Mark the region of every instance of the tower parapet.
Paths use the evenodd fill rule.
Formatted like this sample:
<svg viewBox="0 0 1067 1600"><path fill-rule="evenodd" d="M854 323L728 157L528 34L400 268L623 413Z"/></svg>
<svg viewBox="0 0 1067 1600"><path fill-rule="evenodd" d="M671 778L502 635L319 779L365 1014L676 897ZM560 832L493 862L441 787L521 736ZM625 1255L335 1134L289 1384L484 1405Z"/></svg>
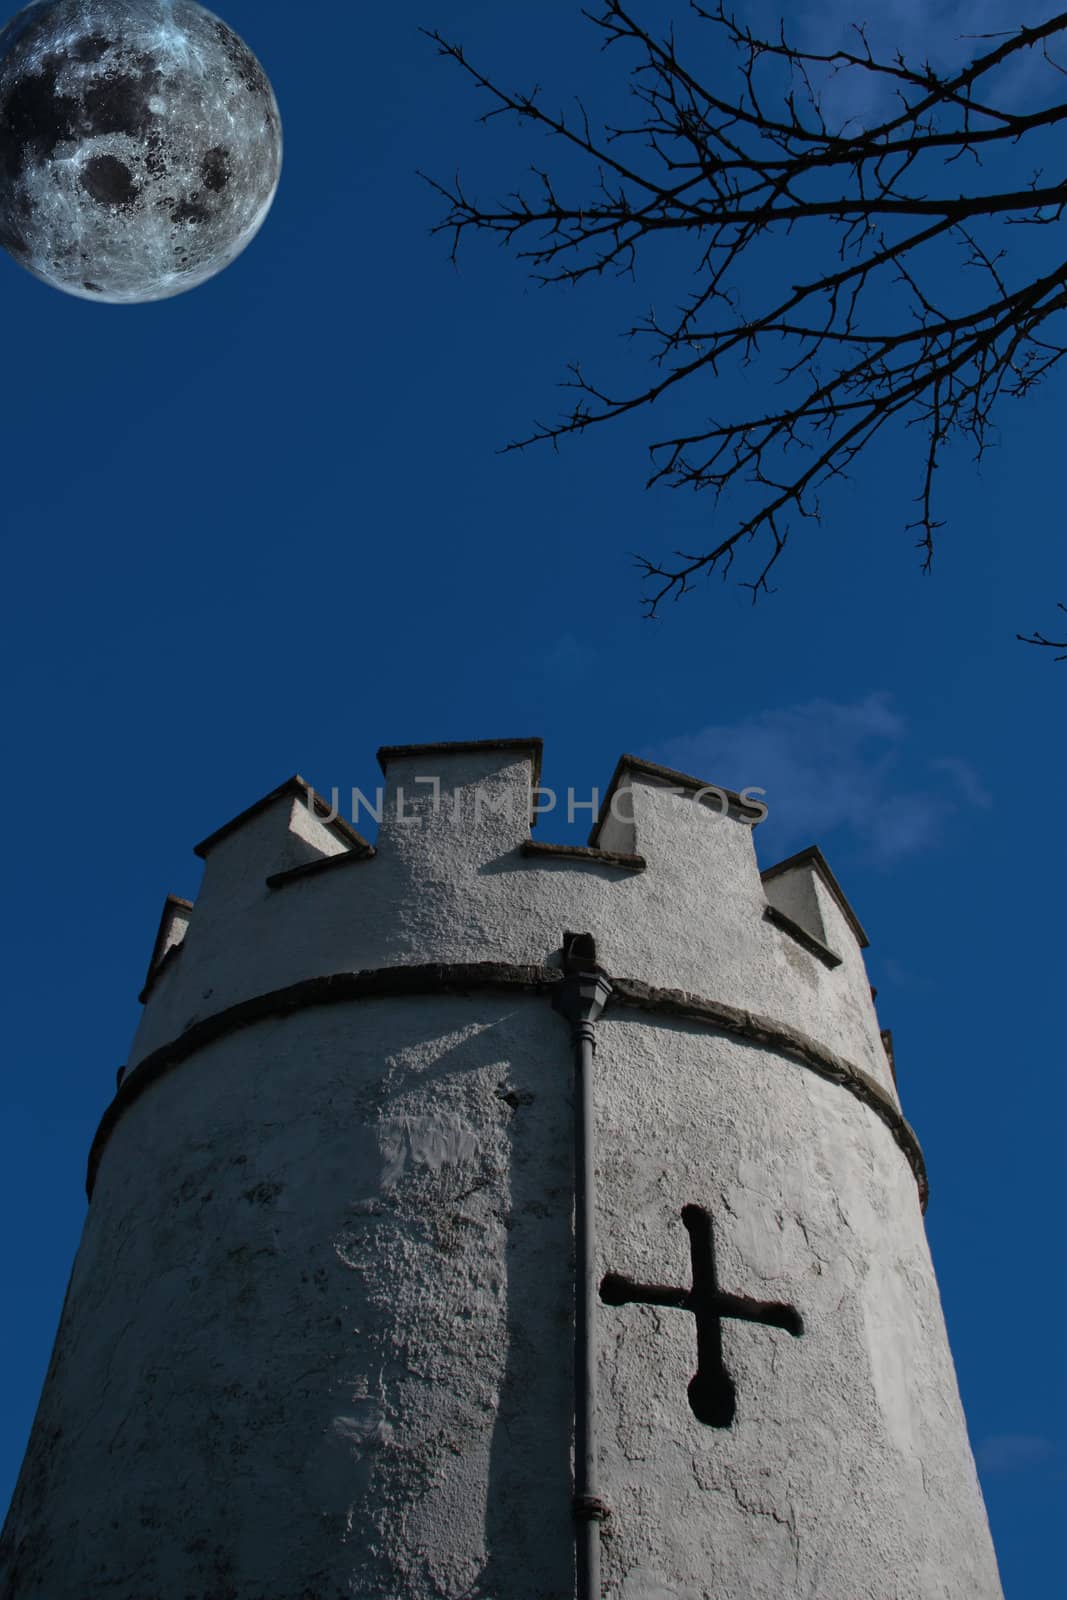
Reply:
<svg viewBox="0 0 1067 1600"><path fill-rule="evenodd" d="M180 965L166 987L150 997L131 1053L130 1066L195 1021L263 991L331 972L350 972L393 964L498 960L520 965L545 963L559 946L561 919L598 929L604 960L612 971L770 1015L833 1046L895 1096L860 951L863 932L839 889L808 917L837 964L823 962L791 931L766 919L781 885L807 873L803 867L761 878L751 837L764 808L758 802L629 756L622 759L610 784L588 852L529 850L531 801L540 777L540 742L531 740L392 748L381 753L386 780L376 848L340 820L321 821L335 808L295 778L198 845L207 867ZM638 857L645 867L609 858ZM804 912L792 919L803 932Z"/></svg>
<svg viewBox="0 0 1067 1600"><path fill-rule="evenodd" d="M620 760L588 847L553 846L530 835L542 753L537 739L385 748L382 818L374 846L336 815L337 805L294 778L203 841L204 881L195 904L169 899L152 956L141 1026L90 1155L91 1206L37 1420L2 1544L4 1569L20 1600L169 1600L218 1592L246 1600L382 1596L561 1600L575 1592L571 1491L571 1062L553 1000L568 980L564 931L585 930L604 984L593 1084L598 1271L635 1287L599 1311L597 1431L608 1520L602 1536L604 1600L700 1600L713 1594L995 1600L1000 1593L921 1220L926 1180L917 1140L902 1115L863 960L866 935L817 849L760 873L752 841L759 801L629 756ZM719 1361L734 1396L729 1416L686 1399L697 1355L686 1274L699 1271L698 1230L714 1254L698 1359Z"/></svg>

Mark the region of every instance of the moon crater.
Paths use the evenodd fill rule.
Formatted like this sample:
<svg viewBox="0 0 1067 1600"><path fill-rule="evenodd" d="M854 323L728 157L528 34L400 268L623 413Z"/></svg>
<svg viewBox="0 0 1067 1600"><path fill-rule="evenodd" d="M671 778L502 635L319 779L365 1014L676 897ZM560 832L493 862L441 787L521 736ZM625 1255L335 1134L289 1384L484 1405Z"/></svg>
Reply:
<svg viewBox="0 0 1067 1600"><path fill-rule="evenodd" d="M271 84L250 49L225 23L192 0L34 0L0 32L0 242L27 270L67 293L118 304L164 299L196 286L226 267L251 241L267 214L277 188L282 154L281 122Z"/></svg>

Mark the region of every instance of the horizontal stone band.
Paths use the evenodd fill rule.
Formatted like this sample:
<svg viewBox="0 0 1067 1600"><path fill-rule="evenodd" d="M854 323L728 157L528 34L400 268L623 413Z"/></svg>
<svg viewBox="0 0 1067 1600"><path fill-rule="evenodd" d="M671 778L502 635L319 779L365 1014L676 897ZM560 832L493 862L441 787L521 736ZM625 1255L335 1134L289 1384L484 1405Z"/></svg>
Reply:
<svg viewBox="0 0 1067 1600"><path fill-rule="evenodd" d="M612 979L613 990L608 1009L620 1004L656 1014L700 1023L789 1057L826 1079L843 1087L868 1106L884 1121L908 1160L916 1180L922 1210L927 1208L929 1189L925 1162L917 1136L890 1096L875 1079L860 1068L790 1025L684 991L653 987L633 979Z"/></svg>
<svg viewBox="0 0 1067 1600"><path fill-rule="evenodd" d="M564 979L560 968L493 962L393 966L314 977L237 1003L190 1026L176 1038L148 1055L123 1079L94 1136L88 1159L87 1190L90 1199L103 1153L112 1132L127 1108L154 1082L201 1049L227 1035L267 1019L290 1015L308 1008L370 999L420 995L461 994L502 989L537 994L548 992ZM686 991L654 987L635 979L613 978L607 1011L634 1010L659 1018L674 1018L703 1025L783 1055L850 1092L880 1117L905 1155L915 1175L922 1209L927 1208L928 1186L925 1164L917 1137L887 1092L869 1074L790 1025Z"/></svg>

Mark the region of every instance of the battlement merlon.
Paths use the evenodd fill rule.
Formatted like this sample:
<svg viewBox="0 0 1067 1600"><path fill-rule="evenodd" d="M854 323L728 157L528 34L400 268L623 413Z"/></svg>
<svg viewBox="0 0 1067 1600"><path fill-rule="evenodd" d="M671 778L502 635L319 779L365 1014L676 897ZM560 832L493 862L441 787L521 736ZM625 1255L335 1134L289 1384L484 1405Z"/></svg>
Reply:
<svg viewBox="0 0 1067 1600"><path fill-rule="evenodd" d="M670 895L676 917L689 925L693 948L714 937L709 923L728 929L729 952L750 964L751 976L764 967L769 941L793 972L802 949L822 967L820 1007L833 1009L846 1035L866 1041L879 1077L889 1078L863 954L869 940L821 851L814 846L760 873L754 849L754 830L766 814L760 790L737 791L628 754L618 762L590 840L602 849L635 853L646 862L651 892ZM703 963L707 971L725 972L723 949L709 949ZM784 991L766 968L766 994ZM756 921L764 922L765 939L753 935ZM708 886L714 886L714 908L709 907Z"/></svg>
<svg viewBox="0 0 1067 1600"><path fill-rule="evenodd" d="M172 894L167 894L165 901L141 993L139 999L144 1002L165 961L179 950L188 930L193 910L192 902Z"/></svg>
<svg viewBox="0 0 1067 1600"><path fill-rule="evenodd" d="M845 939L853 939L860 950L868 948L869 940L835 876L818 846L813 845L764 870L761 875L768 902L830 949L839 951Z"/></svg>
<svg viewBox="0 0 1067 1600"><path fill-rule="evenodd" d="M529 738L382 746L377 755L386 783L378 841L379 852L431 874L448 870L449 863L466 874L529 841L532 816L531 798L541 783L542 740Z"/></svg>
<svg viewBox="0 0 1067 1600"><path fill-rule="evenodd" d="M355 852L362 855L371 852L372 846L298 774L291 777L195 845L194 853L205 861L204 880L197 900L215 902L222 898L244 901L261 893L267 876L332 856Z"/></svg>
<svg viewBox="0 0 1067 1600"><path fill-rule="evenodd" d="M618 761L590 839L594 847L639 855L647 864L647 876L657 884L659 898L668 897L678 921L690 927L689 940L698 928L717 944L727 926L755 929L763 917L765 899L754 848L753 830L766 812L759 800L679 771L627 754Z"/></svg>
<svg viewBox="0 0 1067 1600"><path fill-rule="evenodd" d="M819 847L813 845L766 869L761 875L772 920L802 942L808 935L828 965L827 956L842 965L842 988L850 996L857 1024L873 1038L877 1033L888 1074L878 1073L886 1088L896 1097L896 1076L891 1045L884 1030L880 1029L863 953L869 946L868 937Z"/></svg>
<svg viewBox="0 0 1067 1600"><path fill-rule="evenodd" d="M754 794L738 792L630 754L624 754L619 759L601 804L598 817L589 836L589 846L624 854L643 853L643 845L639 838L640 824L634 798L635 786L654 789L665 789L742 823L751 830L766 816L766 808Z"/></svg>

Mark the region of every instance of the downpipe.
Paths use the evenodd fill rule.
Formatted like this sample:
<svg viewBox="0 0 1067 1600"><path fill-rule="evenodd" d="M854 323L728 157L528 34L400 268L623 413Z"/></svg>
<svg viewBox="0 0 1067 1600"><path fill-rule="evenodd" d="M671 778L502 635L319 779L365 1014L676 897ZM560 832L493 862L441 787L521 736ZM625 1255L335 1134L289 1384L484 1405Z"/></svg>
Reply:
<svg viewBox="0 0 1067 1600"><path fill-rule="evenodd" d="M553 1004L570 1025L574 1055L575 1259L574 1442L573 1510L575 1525L578 1600L601 1600L600 1555L600 1526L610 1513L599 1491L596 1422L597 1337L595 1123L593 1092L595 1026L611 993L611 983L597 964L593 935L565 933L563 943L564 980L555 990Z"/></svg>

